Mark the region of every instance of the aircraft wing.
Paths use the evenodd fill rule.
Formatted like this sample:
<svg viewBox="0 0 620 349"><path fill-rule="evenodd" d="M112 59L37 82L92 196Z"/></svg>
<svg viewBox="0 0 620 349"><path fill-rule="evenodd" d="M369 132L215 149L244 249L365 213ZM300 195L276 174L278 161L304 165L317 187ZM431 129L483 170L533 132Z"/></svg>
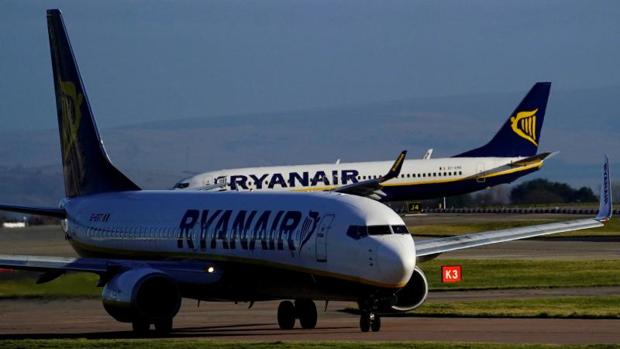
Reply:
<svg viewBox="0 0 620 349"><path fill-rule="evenodd" d="M522 159L511 163L493 168L476 174L470 177L478 179L493 177L506 174L512 172L523 170L526 168L533 168L542 166L544 160L549 158L558 154L560 152L545 152Z"/></svg>
<svg viewBox="0 0 620 349"><path fill-rule="evenodd" d="M152 261L94 258L76 258L12 255L0 255L0 268L5 268L17 270L23 270L45 272L38 278L37 283L43 283L51 281L67 272L88 272L97 274L103 277L109 277L126 270L140 268L152 268L160 270L166 273L178 282L188 282L206 284L217 283L223 274L221 268L213 263L206 261Z"/></svg>
<svg viewBox="0 0 620 349"><path fill-rule="evenodd" d="M416 241L416 253L420 260L428 260L433 258L442 253L498 243L546 235L592 228L600 227L611 218L612 212L612 200L609 171L609 165L606 157L603 168L603 172L598 215L594 218L574 220L524 227L506 229L476 233L450 237Z"/></svg>
<svg viewBox="0 0 620 349"><path fill-rule="evenodd" d="M0 210L4 210L14 212L29 214L39 215L44 216L48 216L62 219L66 218L66 213L64 209L58 208L31 207L10 205L0 205Z"/></svg>
<svg viewBox="0 0 620 349"><path fill-rule="evenodd" d="M385 175L378 178L358 182L333 189L332 191L342 193L353 195L369 197L378 200L386 195L381 191L383 183L391 179L399 176L407 151L403 150L399 155L390 169Z"/></svg>

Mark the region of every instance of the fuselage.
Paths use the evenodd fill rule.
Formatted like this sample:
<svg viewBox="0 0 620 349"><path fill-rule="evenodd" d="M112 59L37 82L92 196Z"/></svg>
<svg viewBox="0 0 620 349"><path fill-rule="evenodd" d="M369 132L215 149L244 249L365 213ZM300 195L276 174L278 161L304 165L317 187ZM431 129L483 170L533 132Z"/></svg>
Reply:
<svg viewBox="0 0 620 349"><path fill-rule="evenodd" d="M415 249L413 240L401 218L386 206L369 199L334 193L260 193L169 191L142 191L102 194L80 197L66 201L64 207L68 214L66 225L67 238L80 255L89 257L156 260L197 260L213 262L216 268L222 268L229 285L220 289L212 286L210 296L188 295L197 298L227 299L227 292L234 292L237 300L252 297L265 299L282 297L301 288L317 297L355 299L355 290L401 288L408 282L415 266ZM247 296L240 292L245 287L248 291ZM197 293L195 287L187 292Z"/></svg>
<svg viewBox="0 0 620 349"><path fill-rule="evenodd" d="M384 201L416 200L463 194L504 183L509 183L522 176L537 170L543 165L543 161L537 161L527 165L488 172L524 159L523 157L498 157L466 158L456 157L420 160L405 160L399 176L384 183L383 191L386 195ZM378 178L385 174L392 164L389 160L372 162L341 163L228 169L203 173L179 182L174 188L179 189L196 189L213 186L217 183L226 183L218 189L237 191L314 191L327 190L369 179Z"/></svg>

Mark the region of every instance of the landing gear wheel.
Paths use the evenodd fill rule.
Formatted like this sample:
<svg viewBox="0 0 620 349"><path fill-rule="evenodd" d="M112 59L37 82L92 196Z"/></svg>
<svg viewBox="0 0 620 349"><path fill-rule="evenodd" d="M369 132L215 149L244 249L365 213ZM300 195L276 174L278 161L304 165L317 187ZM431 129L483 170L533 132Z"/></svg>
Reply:
<svg viewBox="0 0 620 349"><path fill-rule="evenodd" d="M296 318L296 314L295 307L292 302L288 301L284 301L280 303L278 309L277 318L280 329L288 330L294 328Z"/></svg>
<svg viewBox="0 0 620 349"><path fill-rule="evenodd" d="M362 311L360 318L360 330L363 332L367 332L370 330L371 322L371 313Z"/></svg>
<svg viewBox="0 0 620 349"><path fill-rule="evenodd" d="M132 322L132 328L135 335L140 336L144 336L148 335L150 327L150 325L147 321L141 320L137 320Z"/></svg>
<svg viewBox="0 0 620 349"><path fill-rule="evenodd" d="M380 316L375 314L374 317L375 318L371 320L371 329L373 332L377 332L380 331L381 325L381 318Z"/></svg>
<svg viewBox="0 0 620 349"><path fill-rule="evenodd" d="M154 323L155 329L156 334L161 335L168 335L172 330L173 324L173 320L174 319L171 318L167 319L159 320Z"/></svg>
<svg viewBox="0 0 620 349"><path fill-rule="evenodd" d="M317 311L315 303L311 300L295 300L295 306L300 323L302 328L307 329L315 329L317 322Z"/></svg>

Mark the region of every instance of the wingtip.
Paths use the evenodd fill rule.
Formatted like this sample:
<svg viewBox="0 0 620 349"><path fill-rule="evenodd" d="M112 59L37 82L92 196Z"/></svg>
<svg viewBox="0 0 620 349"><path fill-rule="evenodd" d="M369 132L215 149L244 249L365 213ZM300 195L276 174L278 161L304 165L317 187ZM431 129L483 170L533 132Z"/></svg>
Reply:
<svg viewBox="0 0 620 349"><path fill-rule="evenodd" d="M613 204L611 184L611 178L609 170L609 160L607 155L605 153L602 175L601 189L600 191L599 208L598 213L595 219L602 223L606 223L611 219L613 210L612 211Z"/></svg>

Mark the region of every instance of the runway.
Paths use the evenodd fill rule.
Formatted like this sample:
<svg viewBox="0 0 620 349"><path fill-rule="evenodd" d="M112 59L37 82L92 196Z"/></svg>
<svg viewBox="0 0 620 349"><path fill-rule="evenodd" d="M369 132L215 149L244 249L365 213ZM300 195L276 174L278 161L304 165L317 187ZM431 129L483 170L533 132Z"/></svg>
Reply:
<svg viewBox="0 0 620 349"><path fill-rule="evenodd" d="M275 320L277 302L258 303L251 309L247 309L247 304L217 303L202 303L199 309L194 301L185 301L181 311L175 319L175 328L171 338L199 338L225 340L257 340L328 341L332 340L355 341L456 341L510 343L546 343L567 344L620 343L620 320L540 319L462 318L406 317L383 318L381 331L377 333L361 333L358 327L358 317L339 311L354 304L335 302L330 304L327 312L322 312L322 304L317 304L320 310L317 328L313 330L292 329L287 331L279 329ZM62 300L56 301L15 300L0 302L0 339L42 338L131 338L130 325L116 322L107 315L98 300Z"/></svg>

